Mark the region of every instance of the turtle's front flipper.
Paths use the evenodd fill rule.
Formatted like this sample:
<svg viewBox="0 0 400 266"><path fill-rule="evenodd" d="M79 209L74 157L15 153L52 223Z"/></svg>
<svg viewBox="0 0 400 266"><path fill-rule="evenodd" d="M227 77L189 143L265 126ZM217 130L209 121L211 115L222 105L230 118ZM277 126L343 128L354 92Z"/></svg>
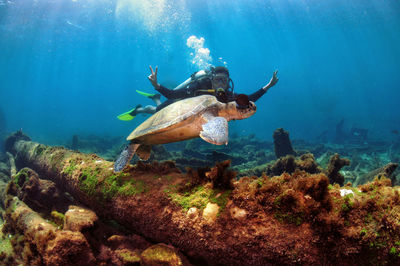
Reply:
<svg viewBox="0 0 400 266"><path fill-rule="evenodd" d="M203 124L202 127L203 130L200 133L200 137L204 140L210 143L218 145L226 144L227 146L229 140L228 133L228 124L227 120L223 117L207 117L208 120L207 123Z"/></svg>
<svg viewBox="0 0 400 266"><path fill-rule="evenodd" d="M142 144L136 144L130 143L130 144L126 146L117 159L114 164L114 172L118 172L122 171L125 166L129 163L136 151L139 147Z"/></svg>
<svg viewBox="0 0 400 266"><path fill-rule="evenodd" d="M149 158L151 154L151 145L143 145L143 144L137 149L136 153L140 159L147 161Z"/></svg>

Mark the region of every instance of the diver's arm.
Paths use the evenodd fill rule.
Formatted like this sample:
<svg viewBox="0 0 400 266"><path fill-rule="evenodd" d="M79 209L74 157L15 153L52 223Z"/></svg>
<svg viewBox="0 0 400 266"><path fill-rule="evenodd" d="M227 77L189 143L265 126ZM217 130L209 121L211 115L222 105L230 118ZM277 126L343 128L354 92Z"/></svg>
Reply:
<svg viewBox="0 0 400 266"><path fill-rule="evenodd" d="M148 77L149 80L155 89L161 94L168 99L177 99L186 98L192 95L195 88L194 87L192 83L190 86L186 87L176 90L169 89L162 85L157 82L157 75L158 69L157 65L155 70L154 72L151 66L149 66L151 71L151 73Z"/></svg>
<svg viewBox="0 0 400 266"><path fill-rule="evenodd" d="M273 76L268 84L263 87L254 93L250 95L248 95L249 99L249 100L254 102L256 101L262 96L272 87L278 82L279 78L278 79L277 74L278 70L274 71Z"/></svg>

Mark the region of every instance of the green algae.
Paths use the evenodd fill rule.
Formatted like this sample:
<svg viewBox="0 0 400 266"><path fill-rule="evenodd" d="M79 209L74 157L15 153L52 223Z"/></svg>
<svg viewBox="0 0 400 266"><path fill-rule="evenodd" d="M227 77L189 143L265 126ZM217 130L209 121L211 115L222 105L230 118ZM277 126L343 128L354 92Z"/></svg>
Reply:
<svg viewBox="0 0 400 266"><path fill-rule="evenodd" d="M11 239L8 237L1 237L0 240L0 253L5 253L3 254L11 255L13 252L13 248L11 243Z"/></svg>
<svg viewBox="0 0 400 266"><path fill-rule="evenodd" d="M208 188L200 185L188 191L184 192L180 192L175 189L177 188L172 188L171 190L167 190L166 192L173 202L182 207L182 209L186 211L193 207L195 207L201 210L205 208L208 203L215 203L220 207L218 215L224 211L230 195L232 191L230 190L223 191L223 190Z"/></svg>
<svg viewBox="0 0 400 266"><path fill-rule="evenodd" d="M46 149L47 149L45 145L41 144L39 144L39 146L38 144L34 150L34 152L35 156L39 156L43 154Z"/></svg>
<svg viewBox="0 0 400 266"><path fill-rule="evenodd" d="M77 168L77 161L73 159L69 160L69 165L63 170L63 174L64 173L68 175L72 175L73 173Z"/></svg>
<svg viewBox="0 0 400 266"><path fill-rule="evenodd" d="M56 225L56 227L62 227L64 223L65 215L61 213L56 211L52 211L50 215L52 220Z"/></svg>
<svg viewBox="0 0 400 266"><path fill-rule="evenodd" d="M99 172L93 169L89 168L84 168L82 171L81 175L79 176L80 188L80 189L88 195L93 196L97 194L96 187L98 186L99 182Z"/></svg>
<svg viewBox="0 0 400 266"><path fill-rule="evenodd" d="M131 250L127 250L123 249L125 250L117 250L116 252L118 255L123 261L123 263L128 264L132 264L141 262L140 261L140 256L134 252L130 251Z"/></svg>
<svg viewBox="0 0 400 266"><path fill-rule="evenodd" d="M143 251L141 254L143 265L183 265L183 264L180 258L172 248L163 244L159 244L152 246Z"/></svg>
<svg viewBox="0 0 400 266"><path fill-rule="evenodd" d="M130 179L125 178L129 175L125 173L114 174L109 176L104 177L104 173L101 172L101 167L93 168L87 167L83 168L79 177L79 181L80 189L88 195L95 198L100 201L105 201L110 199L116 196L132 196L148 191L144 181L140 180Z"/></svg>
<svg viewBox="0 0 400 266"><path fill-rule="evenodd" d="M114 197L115 195L130 196L136 195L147 191L145 184L142 180L138 180L130 179L132 180L123 181L124 174L120 174L118 175L114 175L110 176L104 180L102 186L101 191L105 198L108 199Z"/></svg>
<svg viewBox="0 0 400 266"><path fill-rule="evenodd" d="M294 224L298 226L302 224L304 219L303 220L302 214L296 214L280 212L279 213L278 211L274 213L274 218L278 220L279 222L283 223L287 223Z"/></svg>

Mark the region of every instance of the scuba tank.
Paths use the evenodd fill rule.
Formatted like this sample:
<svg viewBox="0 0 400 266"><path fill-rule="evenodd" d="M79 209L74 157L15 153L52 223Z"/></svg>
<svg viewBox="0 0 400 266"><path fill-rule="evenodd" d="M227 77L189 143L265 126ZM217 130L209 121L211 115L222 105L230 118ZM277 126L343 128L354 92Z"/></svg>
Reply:
<svg viewBox="0 0 400 266"><path fill-rule="evenodd" d="M177 90L183 88L187 86L192 82L208 76L210 71L206 70L200 70L200 71L193 73L190 78L189 78L183 82L173 89L173 90Z"/></svg>
<svg viewBox="0 0 400 266"><path fill-rule="evenodd" d="M173 89L173 90L177 90L181 89L186 88L192 83L197 81L201 82L202 80L207 79L211 80L215 74L214 69L214 67L211 67L210 70L201 70L192 74L188 79L183 82ZM194 96L196 96L205 93L209 94L214 95L219 99L226 99L227 95L225 94L229 93L230 95L234 95L234 85L232 79L231 80L228 75L228 87L227 89L219 88L215 90L211 88L207 88L203 89L199 88L195 91L194 92ZM221 100L225 103L227 101Z"/></svg>

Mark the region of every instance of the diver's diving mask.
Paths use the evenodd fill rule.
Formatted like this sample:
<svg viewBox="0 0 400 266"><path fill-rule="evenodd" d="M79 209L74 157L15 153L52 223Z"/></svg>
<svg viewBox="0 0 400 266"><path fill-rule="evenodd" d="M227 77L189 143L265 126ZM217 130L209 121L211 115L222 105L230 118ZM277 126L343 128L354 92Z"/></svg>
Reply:
<svg viewBox="0 0 400 266"><path fill-rule="evenodd" d="M229 87L229 78L224 74L215 74L214 76L213 74L212 80L213 86L218 89L221 88L225 88Z"/></svg>

